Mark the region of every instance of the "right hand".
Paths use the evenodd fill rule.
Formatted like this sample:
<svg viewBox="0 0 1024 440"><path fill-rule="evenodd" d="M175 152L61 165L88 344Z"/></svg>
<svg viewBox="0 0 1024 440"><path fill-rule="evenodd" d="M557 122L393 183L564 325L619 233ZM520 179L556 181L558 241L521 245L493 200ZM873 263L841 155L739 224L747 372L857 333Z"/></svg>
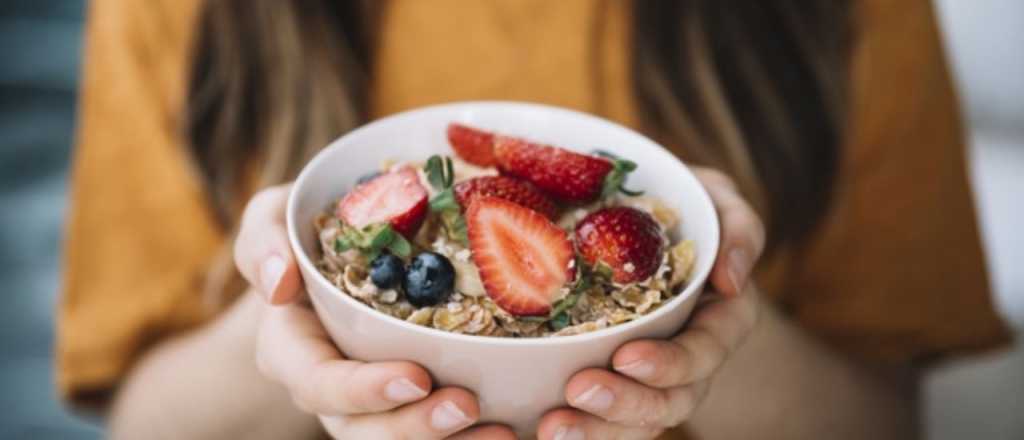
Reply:
<svg viewBox="0 0 1024 440"><path fill-rule="evenodd" d="M400 438L433 439L515 439L513 432L501 425L473 426L479 416L479 408L475 396L464 389L449 387L433 390L429 374L421 367L410 362L385 362L367 363L345 359L332 342L314 312L306 305L301 277L288 243L284 217L284 209L290 185L282 185L261 191L250 200L244 212L234 251L237 268L256 290L262 294L268 304L258 339L256 358L262 374L287 387L298 407L317 416L329 434L336 439L363 438L383 439Z"/></svg>

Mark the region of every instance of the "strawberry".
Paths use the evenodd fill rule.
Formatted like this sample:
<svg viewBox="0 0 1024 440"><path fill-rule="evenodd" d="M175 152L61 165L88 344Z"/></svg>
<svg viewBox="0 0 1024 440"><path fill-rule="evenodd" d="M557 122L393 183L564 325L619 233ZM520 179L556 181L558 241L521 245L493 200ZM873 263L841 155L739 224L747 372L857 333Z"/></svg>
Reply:
<svg viewBox="0 0 1024 440"><path fill-rule="evenodd" d="M575 275L569 266L574 258L574 252L566 232L539 213L504 199L485 195L474 197L466 213L466 218L472 259L477 267L487 295L503 310L517 316L540 316L547 315L567 282Z"/></svg>
<svg viewBox="0 0 1024 440"><path fill-rule="evenodd" d="M600 262L611 268L613 281L624 284L643 280L654 274L661 261L664 241L659 225L649 214L633 208L620 206L604 208L590 214L578 223L575 230L577 247L584 260L593 266Z"/></svg>
<svg viewBox="0 0 1024 440"><path fill-rule="evenodd" d="M405 167L376 177L357 186L340 201L337 208L337 216L347 224L356 228L361 228L376 223L389 222L394 230L408 237L412 237L425 219L428 209L428 193L420 183L418 173L412 167Z"/></svg>
<svg viewBox="0 0 1024 440"><path fill-rule="evenodd" d="M494 154L499 170L504 174L527 180L542 190L560 200L572 203L588 203L600 197L609 196L620 189L628 173L636 169L636 164L628 161L582 154L552 146L535 143L513 137L497 136L494 141Z"/></svg>
<svg viewBox="0 0 1024 440"><path fill-rule="evenodd" d="M555 206L546 195L529 183L506 176L482 176L463 181L454 186L455 198L464 211L476 197L485 196L492 196L504 199L541 213L550 219L554 218L557 210Z"/></svg>
<svg viewBox="0 0 1024 440"><path fill-rule="evenodd" d="M495 134L480 130L456 123L449 123L447 130L447 137L453 149L458 156L469 163L484 167L490 167L495 165L495 160L493 152L493 145Z"/></svg>

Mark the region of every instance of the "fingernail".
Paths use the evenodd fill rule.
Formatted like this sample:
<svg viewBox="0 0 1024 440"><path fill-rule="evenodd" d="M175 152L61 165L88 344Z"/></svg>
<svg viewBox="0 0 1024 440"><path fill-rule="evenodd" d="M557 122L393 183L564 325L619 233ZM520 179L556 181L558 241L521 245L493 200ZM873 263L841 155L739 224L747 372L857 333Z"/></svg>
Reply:
<svg viewBox="0 0 1024 440"><path fill-rule="evenodd" d="M729 264L728 274L730 279L738 294L743 292L746 279L751 269L752 262L748 253L745 249L737 248L730 251L728 264Z"/></svg>
<svg viewBox="0 0 1024 440"><path fill-rule="evenodd" d="M434 408L431 415L431 425L436 429L442 431L450 430L471 424L472 420L451 401L445 401Z"/></svg>
<svg viewBox="0 0 1024 440"><path fill-rule="evenodd" d="M428 392L422 389L406 378L397 378L387 383L385 390L386 397L393 402L403 403L418 400L426 396Z"/></svg>
<svg viewBox="0 0 1024 440"><path fill-rule="evenodd" d="M585 436L582 430L578 428L571 426L560 426L555 432L554 436L554 440L584 440Z"/></svg>
<svg viewBox="0 0 1024 440"><path fill-rule="evenodd" d="M280 256L272 255L265 260L261 265L260 282L264 293L269 300L271 298L285 270L285 262Z"/></svg>
<svg viewBox="0 0 1024 440"><path fill-rule="evenodd" d="M609 409L613 402L614 396L610 390L600 385L595 385L577 396L574 400L574 406L593 412L601 412Z"/></svg>
<svg viewBox="0 0 1024 440"><path fill-rule="evenodd" d="M615 370L634 378L643 379L651 377L654 373L654 364L645 360L637 360L621 366L614 366Z"/></svg>

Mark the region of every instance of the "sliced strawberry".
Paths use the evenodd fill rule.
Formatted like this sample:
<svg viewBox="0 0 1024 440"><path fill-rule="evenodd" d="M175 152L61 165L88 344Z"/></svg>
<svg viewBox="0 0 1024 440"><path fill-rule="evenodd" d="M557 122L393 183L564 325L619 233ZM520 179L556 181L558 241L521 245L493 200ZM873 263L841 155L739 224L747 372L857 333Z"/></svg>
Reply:
<svg viewBox="0 0 1024 440"><path fill-rule="evenodd" d="M603 195L609 195L620 188L627 174L637 166L631 162L619 160L612 161L606 158L582 154L552 146L535 143L513 137L497 136L494 142L494 152L498 168L502 173L526 180L552 196L563 201L577 203L590 202Z"/></svg>
<svg viewBox="0 0 1024 440"><path fill-rule="evenodd" d="M662 256L663 239L659 225L648 213L629 207L609 207L591 213L577 224L575 232L577 247L584 260L593 265L601 261L613 270L613 280L618 283L629 283L644 280L654 274L660 264Z"/></svg>
<svg viewBox="0 0 1024 440"><path fill-rule="evenodd" d="M428 210L428 193L420 183L416 170L410 167L405 167L379 176L359 185L345 196L339 203L337 209L337 216L350 225L359 228L372 224L383 222L389 222L395 230L408 237L413 236L422 223Z"/></svg>
<svg viewBox="0 0 1024 440"><path fill-rule="evenodd" d="M447 130L447 137L454 151L459 157L468 162L479 166L490 167L495 165L495 160L493 152L493 145L495 134L456 123L449 123Z"/></svg>
<svg viewBox="0 0 1024 440"><path fill-rule="evenodd" d="M459 204L463 207L463 211L470 205L473 199L482 196L492 196L508 200L538 212L551 219L555 217L557 209L547 196L528 182L505 176L482 176L463 181L454 186L455 197Z"/></svg>
<svg viewBox="0 0 1024 440"><path fill-rule="evenodd" d="M549 314L553 302L557 300L561 289L574 276L569 264L575 256L566 232L537 212L501 198L489 196L475 197L467 210L466 218L472 258L479 271L486 293L502 309L515 316L535 316Z"/></svg>

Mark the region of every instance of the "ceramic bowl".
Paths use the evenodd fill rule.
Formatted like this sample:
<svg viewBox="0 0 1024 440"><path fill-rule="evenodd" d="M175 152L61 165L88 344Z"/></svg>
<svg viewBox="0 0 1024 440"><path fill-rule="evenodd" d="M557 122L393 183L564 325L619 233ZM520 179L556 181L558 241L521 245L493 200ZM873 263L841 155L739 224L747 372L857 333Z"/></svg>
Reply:
<svg viewBox="0 0 1024 440"><path fill-rule="evenodd" d="M306 166L294 184L287 207L288 234L309 295L322 322L341 351L350 358L366 361L407 360L423 365L432 375L436 385L457 385L475 392L480 402L481 420L510 424L518 433L532 436L540 416L550 409L566 405L563 389L572 374L587 367L607 367L616 348L633 339L670 337L680 329L693 307L709 273L719 245L719 223L707 192L685 165L657 143L625 127L591 115L560 108L534 104L506 102L464 102L421 108L383 118L350 132L327 146ZM505 338L462 335L416 325L380 313L338 290L314 266L320 252L314 227L314 218L355 185L356 179L387 159L423 160L434 154L453 154L445 136L449 122L458 122L580 151L600 148L636 162L639 170L631 175L627 186L659 198L681 215L682 222L668 234L674 241L683 238L695 240L697 259L687 288L653 312L637 320L598 331L572 336L541 338Z"/></svg>

